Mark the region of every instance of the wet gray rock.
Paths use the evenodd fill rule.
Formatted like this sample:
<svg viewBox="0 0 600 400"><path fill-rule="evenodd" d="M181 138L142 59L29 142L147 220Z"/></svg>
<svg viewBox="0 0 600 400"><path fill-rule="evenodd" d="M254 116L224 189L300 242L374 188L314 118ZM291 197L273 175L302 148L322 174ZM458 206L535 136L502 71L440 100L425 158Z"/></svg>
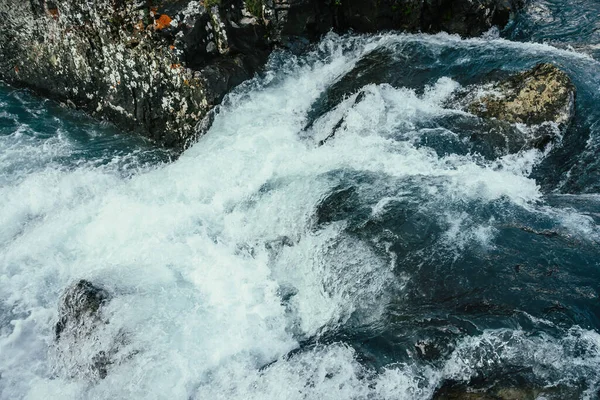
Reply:
<svg viewBox="0 0 600 400"><path fill-rule="evenodd" d="M100 309L110 298L108 292L101 288L97 287L85 280L80 280L66 290L61 299L59 307L59 320L55 327L55 340L60 340L61 336L65 331L72 332L78 332L85 330L101 321L100 314Z"/></svg>
<svg viewBox="0 0 600 400"><path fill-rule="evenodd" d="M80 280L67 288L61 298L59 305L59 319L55 326L55 343L54 347L56 363L56 369L71 377L78 376L93 380L105 378L111 365L120 362L134 354L119 352L127 343L126 335L122 332L113 333L108 320L103 313L103 309L110 300L111 296L106 290L85 280Z"/></svg>

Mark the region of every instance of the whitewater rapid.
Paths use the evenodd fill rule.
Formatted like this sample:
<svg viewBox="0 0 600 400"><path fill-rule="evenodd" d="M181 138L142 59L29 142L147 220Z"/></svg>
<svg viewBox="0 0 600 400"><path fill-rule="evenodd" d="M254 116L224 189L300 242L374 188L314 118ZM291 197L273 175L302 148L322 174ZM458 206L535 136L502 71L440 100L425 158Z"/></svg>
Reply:
<svg viewBox="0 0 600 400"><path fill-rule="evenodd" d="M364 87L365 99L356 105L351 95L305 130L308 112L323 91L352 69L364 54L385 46L402 55L401 46L419 42L441 56L455 46L476 55L500 49L516 58L566 58L577 65L598 64L586 55L541 44L515 43L493 37L465 40L444 34L434 36L386 34L370 37L329 35L309 55L298 57L287 54L274 54L264 75L240 86L219 107L209 131L173 163L149 162L137 153L103 154L90 158L72 156L81 150L58 124L54 135L25 135L29 127L5 110L2 119L15 121L14 133L0 137L0 395L7 399L135 399L429 399L444 379L466 381L488 367L478 355L493 355L489 362L530 368L550 385L571 379L585 381L587 398L593 399L600 383L600 334L574 325L557 338L545 333L531 335L518 328L489 329L480 335L465 337L441 366L434 364L393 362L380 368L367 365L349 342L325 339L344 329L383 325L387 305L399 298L411 276L397 269L398 255L386 246L384 235L377 244L346 231L350 223L344 219L318 225L316 211L325 198L352 180L366 205L365 213L371 219L384 218L388 205L412 196L414 183L419 189L418 210L444 222L447 229L438 245L450 254L472 247L494 249L497 230L493 216L473 217L463 205L501 202L554 221L561 231L583 240L598 240L600 231L594 220L571 209L548 209L538 182L529 176L546 155L535 149L489 161L473 155L440 154L418 141L428 131L419 125L443 114L462 114L443 105L460 83L445 76L420 89L379 84ZM89 342L64 354L53 343L58 301L65 288L82 278L106 288L114 296L104 310L108 321ZM85 367L98 351L108 351L120 335L126 336L105 379L97 380ZM343 115L346 122L342 131L321 147L317 143Z"/></svg>

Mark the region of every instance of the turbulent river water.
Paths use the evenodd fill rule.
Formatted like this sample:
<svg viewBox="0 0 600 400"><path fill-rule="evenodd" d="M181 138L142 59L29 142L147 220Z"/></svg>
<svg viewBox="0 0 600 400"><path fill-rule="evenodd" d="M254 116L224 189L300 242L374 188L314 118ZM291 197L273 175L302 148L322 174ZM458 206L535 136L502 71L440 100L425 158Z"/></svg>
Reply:
<svg viewBox="0 0 600 400"><path fill-rule="evenodd" d="M532 1L523 14L503 31L464 41L456 36L388 33L371 36L327 36L307 55L275 53L263 74L239 87L225 99L206 135L177 159L148 143L21 91L0 85L0 398L5 399L430 399L444 386L529 389L541 398L599 398L600 381L600 3L592 0L560 1ZM465 143L464 130L478 129L452 118L464 112L443 107L454 89L532 66L540 62L553 62L569 74L578 89L575 120L561 141L545 152L530 150L497 158L481 156ZM105 288L113 296L103 311L108 321L85 341L59 351L53 341L62 291L81 278ZM93 375L93 358L103 350L113 357L104 380ZM344 121L333 138L319 144L343 116ZM356 79L341 78L358 67Z"/></svg>

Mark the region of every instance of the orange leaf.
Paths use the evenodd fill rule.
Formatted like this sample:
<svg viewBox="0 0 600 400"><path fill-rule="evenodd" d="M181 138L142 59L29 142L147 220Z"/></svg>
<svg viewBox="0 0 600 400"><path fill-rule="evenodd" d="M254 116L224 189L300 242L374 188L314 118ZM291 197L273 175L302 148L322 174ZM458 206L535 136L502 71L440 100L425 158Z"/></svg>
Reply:
<svg viewBox="0 0 600 400"><path fill-rule="evenodd" d="M159 19L155 21L155 29L157 30L161 30L166 28L171 25L172 20L168 15L164 14L162 14Z"/></svg>

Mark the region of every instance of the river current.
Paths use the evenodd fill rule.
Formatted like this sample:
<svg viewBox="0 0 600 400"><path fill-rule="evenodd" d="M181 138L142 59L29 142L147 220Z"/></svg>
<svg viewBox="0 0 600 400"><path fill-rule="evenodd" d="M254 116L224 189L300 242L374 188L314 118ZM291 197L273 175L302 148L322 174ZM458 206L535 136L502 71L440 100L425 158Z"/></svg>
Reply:
<svg viewBox="0 0 600 400"><path fill-rule="evenodd" d="M600 3L592 0L560 1L531 1L524 13L504 29L469 40L446 34L328 35L304 56L277 51L262 74L236 88L215 111L213 123L202 138L178 157L149 143L23 91L0 85L0 399L432 399L441 388L454 387L480 391L515 388L545 399L598 399L600 388ZM459 88L532 67L541 62L552 62L569 74L577 89L576 117L562 140L543 152L535 149L490 158L465 144L465 131L478 128L458 121L466 113L446 107L446 100ZM112 296L103 311L108 321L83 343L58 350L53 340L59 300L66 287L83 278L106 289ZM93 360L99 352L111 353L112 361L103 380L94 375ZM353 70L357 79L343 80ZM335 126L336 136L324 140Z"/></svg>

